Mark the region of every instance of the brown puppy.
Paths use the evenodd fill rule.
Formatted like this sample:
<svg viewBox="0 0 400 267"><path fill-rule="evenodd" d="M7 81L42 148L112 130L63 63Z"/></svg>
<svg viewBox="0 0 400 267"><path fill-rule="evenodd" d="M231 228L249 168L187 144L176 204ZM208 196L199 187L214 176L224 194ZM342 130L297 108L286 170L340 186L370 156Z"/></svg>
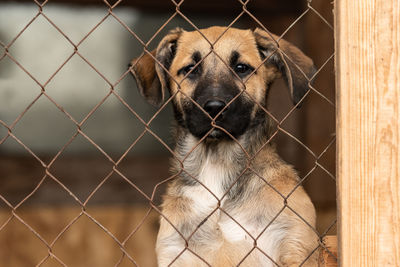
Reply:
<svg viewBox="0 0 400 267"><path fill-rule="evenodd" d="M177 176L169 185L163 200L161 222L156 248L159 266L271 266L316 266L316 253L312 253L318 246L318 236L312 229L315 225L315 211L312 203L302 187L298 186L299 178L293 169L279 158L273 147L268 143L270 122L265 111L269 85L278 77L283 75L287 82L294 103L297 104L308 90L309 78L315 73L312 61L298 49L282 39L277 50L277 37L259 29L253 31L219 27L189 32L178 29L172 31L162 39L156 50L133 60L130 68L135 77L141 94L151 103L158 106L163 103L166 90L170 93L176 121L175 132L175 158L172 159L172 172Z"/></svg>

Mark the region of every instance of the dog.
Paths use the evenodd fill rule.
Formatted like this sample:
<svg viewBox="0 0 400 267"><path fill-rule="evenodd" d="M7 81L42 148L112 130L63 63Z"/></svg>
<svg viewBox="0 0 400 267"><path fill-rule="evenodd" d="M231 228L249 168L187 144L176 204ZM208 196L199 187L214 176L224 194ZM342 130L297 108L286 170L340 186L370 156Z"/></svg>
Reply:
<svg viewBox="0 0 400 267"><path fill-rule="evenodd" d="M282 77L286 80L293 103L297 106L309 89L310 79L315 73L313 61L292 44L261 29L247 30L215 26L197 31L188 31L178 28L169 32L152 52L148 51L131 61L130 68L140 92L148 102L158 107L165 104L167 90L170 96L167 100L172 103L175 118L174 131L174 155L171 161L171 170L174 177L169 183L161 205L160 227L156 244L158 266L214 266L218 267L243 266L317 266L318 235L314 232L316 216L314 206L299 182L298 176L292 167L279 158L274 146L269 141L272 123L266 112L268 89L275 78Z"/></svg>

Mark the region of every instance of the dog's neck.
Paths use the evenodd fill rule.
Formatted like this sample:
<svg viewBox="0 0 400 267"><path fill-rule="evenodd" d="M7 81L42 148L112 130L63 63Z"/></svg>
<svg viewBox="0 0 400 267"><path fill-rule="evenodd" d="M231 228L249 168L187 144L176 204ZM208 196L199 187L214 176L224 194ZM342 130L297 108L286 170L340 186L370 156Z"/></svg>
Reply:
<svg viewBox="0 0 400 267"><path fill-rule="evenodd" d="M240 190L240 186L248 182L246 178L251 171L249 170L250 164L253 169L259 168L252 161L253 156L257 154L264 153L265 149L271 150L271 146L268 142L269 123L262 121L263 125L258 124L257 127L250 127L244 136L240 136L236 140L228 139L205 139L201 140L195 137L185 129L179 128L177 134L177 141L175 149L176 156L172 161L172 171L179 174L177 181L182 186L195 186L201 184L204 186L213 186L222 192L215 192L218 197L222 196L217 194L223 192L229 189L232 193L231 195L238 195L234 191Z"/></svg>

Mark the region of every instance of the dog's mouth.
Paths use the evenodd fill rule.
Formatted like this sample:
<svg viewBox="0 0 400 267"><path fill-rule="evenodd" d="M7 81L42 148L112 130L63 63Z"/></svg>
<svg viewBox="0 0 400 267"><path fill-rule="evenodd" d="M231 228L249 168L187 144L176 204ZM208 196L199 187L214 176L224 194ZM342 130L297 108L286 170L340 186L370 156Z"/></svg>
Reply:
<svg viewBox="0 0 400 267"><path fill-rule="evenodd" d="M211 130L211 133L210 130L206 138L211 139L217 140L220 139L225 139L229 138L229 133L228 135L225 131L218 128L215 128Z"/></svg>

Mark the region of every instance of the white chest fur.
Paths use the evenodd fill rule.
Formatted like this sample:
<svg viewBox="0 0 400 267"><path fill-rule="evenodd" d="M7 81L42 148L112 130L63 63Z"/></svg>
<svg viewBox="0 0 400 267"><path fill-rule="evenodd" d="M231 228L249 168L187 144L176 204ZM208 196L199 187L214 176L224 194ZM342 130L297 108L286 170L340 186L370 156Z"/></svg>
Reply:
<svg viewBox="0 0 400 267"><path fill-rule="evenodd" d="M212 213L209 221L216 224L215 228L221 231L225 239L231 242L235 242L247 239L251 239L246 232L255 234L255 229L249 223L248 218L238 213L233 209L225 210L224 203L227 198L226 193L226 185L235 181L232 169L224 160L218 162L208 157L201 165L197 177L199 184L185 190L185 196L189 198L193 201L193 211L204 219ZM218 203L220 203L220 207L219 209Z"/></svg>
<svg viewBox="0 0 400 267"><path fill-rule="evenodd" d="M206 236L216 236L220 235L226 241L232 244L237 243L242 245L246 242L251 250L253 246L255 237L256 239L257 247L275 259L277 251L276 250L284 235L281 230L282 226L279 222L273 224L265 231L264 227L268 224L269 220L267 219L264 225L256 221L257 214L254 214L255 211L243 209L243 207L229 205L229 208L224 205L227 200L227 194L226 190L230 187L230 183L234 183L237 177L241 172L240 166L235 165L234 160L240 152L240 148L236 147L228 146L219 151L219 155L226 155L217 157L213 154L207 156L200 145L186 157L184 162L184 169L199 182L194 185L186 187L184 191L184 196L192 200L192 211L198 219L197 221L203 223L201 227L205 231L215 231L212 233L208 232ZM264 256L259 252L260 262L267 262L267 267L270 262L268 259L261 260ZM195 143L187 142L193 146L188 147L188 151L195 147ZM212 242L213 246L218 246L216 242ZM197 159L202 158L201 162ZM262 231L263 235L259 236ZM198 153L202 153L201 157ZM201 234L200 230L197 234ZM207 221L202 221L207 218Z"/></svg>
<svg viewBox="0 0 400 267"><path fill-rule="evenodd" d="M227 171L224 165L213 162L208 158L204 162L199 169L198 175L191 175L198 180L197 185L193 186L185 191L185 196L193 200L194 206L195 211L204 215L206 215L214 210L218 207L218 202L221 201L221 205L224 200L223 197L225 193L222 185L227 176Z"/></svg>

